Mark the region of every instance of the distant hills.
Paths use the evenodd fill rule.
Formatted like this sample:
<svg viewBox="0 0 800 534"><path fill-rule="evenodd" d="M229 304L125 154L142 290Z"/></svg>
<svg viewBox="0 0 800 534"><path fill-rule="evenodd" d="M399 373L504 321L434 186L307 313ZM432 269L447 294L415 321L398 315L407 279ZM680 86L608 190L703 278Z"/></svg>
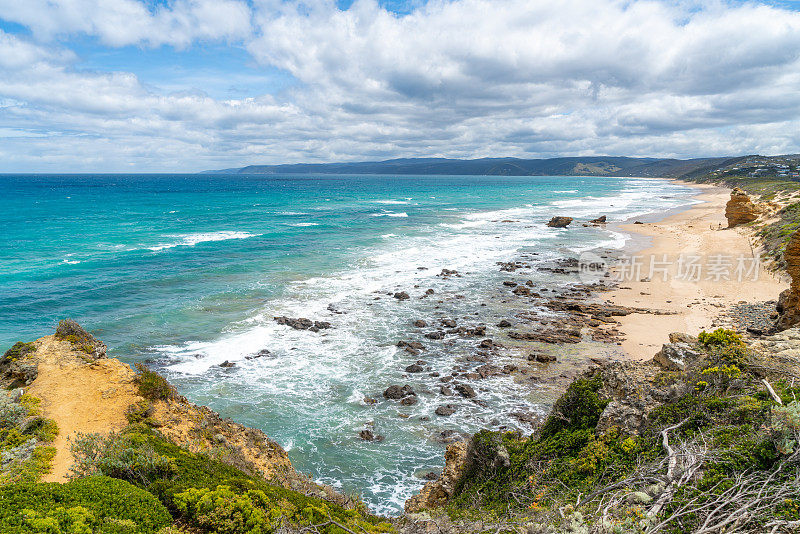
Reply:
<svg viewBox="0 0 800 534"><path fill-rule="evenodd" d="M602 176L691 177L706 174L715 170L737 164L751 156L691 159L687 160L656 158L610 157L599 156L595 157L570 157L543 159L489 158L467 160L438 158L416 158L366 162L310 164L251 165L246 167L205 172L216 174L390 174L413 175L486 175L509 176L556 176L561 175Z"/></svg>

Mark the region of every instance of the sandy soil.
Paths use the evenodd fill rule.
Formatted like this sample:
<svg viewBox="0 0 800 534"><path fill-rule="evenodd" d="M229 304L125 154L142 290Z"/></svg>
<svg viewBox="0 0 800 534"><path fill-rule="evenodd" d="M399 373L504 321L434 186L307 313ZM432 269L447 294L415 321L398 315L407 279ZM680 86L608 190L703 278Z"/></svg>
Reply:
<svg viewBox="0 0 800 534"><path fill-rule="evenodd" d="M641 258L641 278L633 275L634 269L626 268L619 288L607 297L614 304L672 311L677 315L631 315L620 318L621 329L627 336L621 348L633 359L649 359L658 351L671 332L685 332L696 335L700 330L710 328L714 318L725 307L742 301L755 302L776 299L781 291L788 287L788 282L761 267L756 280L746 270L753 266L753 257L759 255L759 251L753 249L747 229L738 228L728 229L724 213L726 204L730 197L730 189L692 184L683 184L697 187L699 191L697 199L704 202L656 223L621 225L623 231L650 237L653 241L647 249L630 253ZM684 257L683 274L687 274L690 258L699 258L700 276L686 276L679 278L679 259ZM655 270L650 277L651 258L660 263L666 253L668 265L654 263ZM720 267L717 275L709 270L709 265L716 262ZM741 282L737 268L740 264L744 269ZM665 281L662 267L667 271ZM719 255L725 256L720 263Z"/></svg>
<svg viewBox="0 0 800 534"><path fill-rule="evenodd" d="M57 451L54 459L51 473L42 478L45 482L65 482L73 461L69 448L69 439L79 433L107 433L120 430L128 424L124 414L127 407L141 399L133 382L134 372L126 365L115 359L103 359L88 363L80 359L72 349L69 342L56 340L52 335L37 341L38 378L27 388L27 392L41 399L42 416L55 420L59 428L59 433L53 444Z"/></svg>

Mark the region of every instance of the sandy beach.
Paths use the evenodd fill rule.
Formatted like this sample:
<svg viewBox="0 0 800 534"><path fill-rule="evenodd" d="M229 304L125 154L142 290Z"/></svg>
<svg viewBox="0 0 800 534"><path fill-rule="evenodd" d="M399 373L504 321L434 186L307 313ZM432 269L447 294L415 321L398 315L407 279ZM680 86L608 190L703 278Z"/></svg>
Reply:
<svg viewBox="0 0 800 534"><path fill-rule="evenodd" d="M643 250L631 253L631 258L620 267L621 285L607 299L613 304L669 311L673 315L652 315L632 314L618 319L626 338L621 347L631 359L649 359L658 351L671 332L685 332L696 335L700 330L711 328L715 318L728 306L744 301L752 303L776 299L781 291L788 287L788 281L754 263L760 252L751 245L751 238L746 228L728 229L724 212L731 190L722 187L687 184L700 190L696 198L703 202L655 223L620 225L620 230L649 238L650 244Z"/></svg>

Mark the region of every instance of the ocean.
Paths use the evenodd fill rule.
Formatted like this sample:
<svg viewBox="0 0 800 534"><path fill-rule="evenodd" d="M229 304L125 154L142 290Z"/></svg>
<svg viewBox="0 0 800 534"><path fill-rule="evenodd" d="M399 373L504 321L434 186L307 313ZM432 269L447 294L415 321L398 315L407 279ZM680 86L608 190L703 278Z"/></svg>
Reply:
<svg viewBox="0 0 800 534"><path fill-rule="evenodd" d="M535 268L536 264L594 249L622 249L629 238L619 231L580 224L601 214L616 222L692 204L690 188L657 179L579 177L249 175L1 175L0 350L53 332L59 319L72 317L109 345L109 354L131 364L142 360L166 375L185 396L245 425L257 427L285 447L297 469L350 493L359 493L375 512L392 515L425 483L420 474L441 469L446 438L486 427L531 430L511 413L545 413L532 387L506 375L475 385L479 401L449 398L459 409L449 418L433 414L442 401L429 373L449 374L467 361L477 342L472 339L426 340L412 322L421 318L436 327L442 319L488 324L487 336L503 339L493 325L521 305L502 300L499 285L511 275L532 280L537 287L562 286L566 280ZM380 396L389 384L410 384L417 392L418 404L403 407ZM303 317L332 324L319 332L293 329L273 321L274 316ZM502 272L498 264L522 257L533 266L522 274ZM427 350L413 357L395 345L401 340L425 341ZM545 223L556 214L577 218L568 229L546 228ZM513 347L500 351L498 362L512 362L520 356ZM404 367L421 358L426 373L408 374ZM363 428L386 437L380 442L360 440ZM403 290L409 300L392 297ZM459 273L443 277L443 268Z"/></svg>

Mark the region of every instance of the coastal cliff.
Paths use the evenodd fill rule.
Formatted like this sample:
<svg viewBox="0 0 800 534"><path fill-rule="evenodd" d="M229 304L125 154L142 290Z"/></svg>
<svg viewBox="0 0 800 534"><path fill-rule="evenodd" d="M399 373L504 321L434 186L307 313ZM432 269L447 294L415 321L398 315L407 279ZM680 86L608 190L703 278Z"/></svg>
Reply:
<svg viewBox="0 0 800 534"><path fill-rule="evenodd" d="M6 389L0 405L0 431L2 454L0 497L0 530L4 532L125 533L230 532L315 531L340 534L357 530L376 533L391 530L391 525L368 513L358 499L342 495L295 471L284 449L261 432L222 418L209 408L188 403L164 378L140 365L137 373L119 360L105 356L105 345L72 321L62 321L56 334L27 343L17 343L0 359L0 379Z"/></svg>

